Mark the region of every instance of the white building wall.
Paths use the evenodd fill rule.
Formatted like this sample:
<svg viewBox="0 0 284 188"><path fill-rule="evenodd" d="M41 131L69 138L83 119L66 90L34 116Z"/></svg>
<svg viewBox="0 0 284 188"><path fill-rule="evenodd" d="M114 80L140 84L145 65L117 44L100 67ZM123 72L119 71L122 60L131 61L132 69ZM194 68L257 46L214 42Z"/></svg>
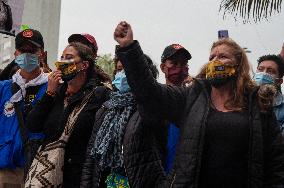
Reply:
<svg viewBox="0 0 284 188"><path fill-rule="evenodd" d="M28 25L32 28L38 30L42 33L44 39L45 45L45 49L48 53L47 61L51 68L54 68L54 63L57 59L58 49L59 31L60 17L61 4L61 0L25 0L24 10L23 14L22 23L24 25ZM15 47L14 46L14 37L10 38L12 45L10 50L9 50L9 54L12 54L10 61L14 58L13 55ZM1 43L2 43L4 34L0 36L0 54L4 54ZM0 68L6 67L7 63L3 64L0 57Z"/></svg>

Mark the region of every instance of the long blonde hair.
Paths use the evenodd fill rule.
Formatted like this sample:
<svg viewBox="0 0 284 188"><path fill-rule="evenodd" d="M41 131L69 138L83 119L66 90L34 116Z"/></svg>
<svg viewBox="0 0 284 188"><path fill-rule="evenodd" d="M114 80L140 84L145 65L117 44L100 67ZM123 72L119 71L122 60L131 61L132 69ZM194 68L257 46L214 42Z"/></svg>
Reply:
<svg viewBox="0 0 284 188"><path fill-rule="evenodd" d="M252 80L250 73L251 69L247 56L245 52L236 42L229 38L225 38L217 41L212 44L211 50L216 47L221 45L225 45L229 47L235 58L238 65L236 81L232 84L233 95L232 98L225 102L225 107L230 110L234 110L239 111L245 108L247 103L245 95L246 92L249 92L256 86Z"/></svg>

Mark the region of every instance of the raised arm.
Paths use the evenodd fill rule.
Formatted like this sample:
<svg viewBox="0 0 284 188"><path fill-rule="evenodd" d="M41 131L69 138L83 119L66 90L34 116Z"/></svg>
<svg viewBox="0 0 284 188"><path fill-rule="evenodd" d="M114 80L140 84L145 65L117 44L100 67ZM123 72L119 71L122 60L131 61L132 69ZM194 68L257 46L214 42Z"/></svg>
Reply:
<svg viewBox="0 0 284 188"><path fill-rule="evenodd" d="M114 39L119 43L120 47L117 51L117 54L123 65L126 73L128 82L136 98L138 103L142 105L148 112L150 111L160 116L169 120L174 121L179 118L179 116L182 112L185 102L186 96L189 94L190 88L174 87L168 86L160 84L154 79L148 67L148 63L138 42L133 40L133 33L130 25L125 22L120 22L114 32Z"/></svg>

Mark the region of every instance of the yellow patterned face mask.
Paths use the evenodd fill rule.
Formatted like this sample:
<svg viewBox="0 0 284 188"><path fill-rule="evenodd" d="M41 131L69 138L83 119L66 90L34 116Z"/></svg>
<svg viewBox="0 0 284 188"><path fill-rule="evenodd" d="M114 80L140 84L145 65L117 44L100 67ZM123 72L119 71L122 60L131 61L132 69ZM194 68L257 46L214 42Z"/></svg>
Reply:
<svg viewBox="0 0 284 188"><path fill-rule="evenodd" d="M217 79L224 78L232 77L236 76L236 65L226 65L221 62L222 61L215 60L214 61L210 61L207 65L206 70L206 79L212 79L219 78Z"/></svg>
<svg viewBox="0 0 284 188"><path fill-rule="evenodd" d="M68 81L74 78L76 75L77 74L76 65L74 61L75 60L63 60L55 62L55 64L56 68L62 72L62 78L64 81Z"/></svg>

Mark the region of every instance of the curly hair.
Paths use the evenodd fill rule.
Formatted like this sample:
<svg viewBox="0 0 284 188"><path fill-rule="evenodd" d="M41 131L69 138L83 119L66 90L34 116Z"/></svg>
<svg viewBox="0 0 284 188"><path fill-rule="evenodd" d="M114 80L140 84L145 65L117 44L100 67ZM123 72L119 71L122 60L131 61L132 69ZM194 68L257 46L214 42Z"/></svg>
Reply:
<svg viewBox="0 0 284 188"><path fill-rule="evenodd" d="M233 94L232 98L227 101L226 100L225 106L227 109L232 110L240 111L246 107L246 98L245 96L246 92L252 91L256 86L252 79L250 75L251 68L246 54L245 52L236 42L229 38L223 38L213 43L211 50L216 47L221 45L225 45L229 47L235 58L238 65L236 80L232 85Z"/></svg>

